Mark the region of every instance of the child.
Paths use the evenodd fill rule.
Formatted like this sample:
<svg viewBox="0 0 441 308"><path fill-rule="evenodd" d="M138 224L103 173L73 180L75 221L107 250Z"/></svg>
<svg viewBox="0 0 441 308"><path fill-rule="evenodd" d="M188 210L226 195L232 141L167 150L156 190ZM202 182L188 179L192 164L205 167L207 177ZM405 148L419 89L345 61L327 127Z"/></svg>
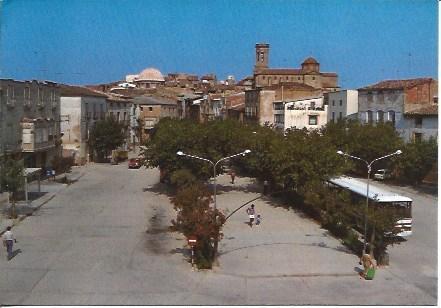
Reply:
<svg viewBox="0 0 441 308"><path fill-rule="evenodd" d="M259 213L256 218L256 225L259 225L261 222L261 216Z"/></svg>

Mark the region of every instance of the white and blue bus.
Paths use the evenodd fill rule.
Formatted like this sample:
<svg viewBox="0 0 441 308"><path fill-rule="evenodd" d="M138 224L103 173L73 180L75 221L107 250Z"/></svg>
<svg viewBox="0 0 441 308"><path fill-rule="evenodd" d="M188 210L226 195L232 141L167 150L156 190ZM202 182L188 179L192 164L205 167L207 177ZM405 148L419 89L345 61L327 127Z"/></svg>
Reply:
<svg viewBox="0 0 441 308"><path fill-rule="evenodd" d="M401 217L396 223L395 227L397 230L396 236L403 237L409 237L412 233L412 199L383 189L370 184L369 187L369 207L383 208L391 211L398 216ZM367 183L357 179L345 176L334 178L328 180L329 185L335 186L350 192L353 199L355 198L357 201L366 200L367 187Z"/></svg>

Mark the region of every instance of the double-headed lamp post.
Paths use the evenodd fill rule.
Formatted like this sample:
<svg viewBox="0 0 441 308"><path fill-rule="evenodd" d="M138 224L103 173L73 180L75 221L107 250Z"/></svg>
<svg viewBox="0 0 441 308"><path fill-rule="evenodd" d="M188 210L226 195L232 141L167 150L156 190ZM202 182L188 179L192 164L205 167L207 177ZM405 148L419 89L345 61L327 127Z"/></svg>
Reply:
<svg viewBox="0 0 441 308"><path fill-rule="evenodd" d="M382 159L397 155L399 155L403 152L401 150L397 150L396 152L377 158L370 162L370 163L363 159L355 156L350 155L339 150L337 154L344 156L350 157L350 158L362 161L366 164L368 173L367 174L367 182L366 203L365 211L364 224L364 237L363 254L367 253L366 252L367 240L367 216L368 212L369 196L369 187L371 168L373 163Z"/></svg>
<svg viewBox="0 0 441 308"><path fill-rule="evenodd" d="M219 163L228 159L239 156L244 156L247 154L251 153L251 150L247 149L243 151L243 152L222 158L216 162L214 163L213 161L193 155L187 154L182 151L178 151L176 154L179 156L185 156L191 158L200 160L205 161L209 163L213 166L213 178L214 184L213 186L214 208L216 211L216 168L218 164Z"/></svg>

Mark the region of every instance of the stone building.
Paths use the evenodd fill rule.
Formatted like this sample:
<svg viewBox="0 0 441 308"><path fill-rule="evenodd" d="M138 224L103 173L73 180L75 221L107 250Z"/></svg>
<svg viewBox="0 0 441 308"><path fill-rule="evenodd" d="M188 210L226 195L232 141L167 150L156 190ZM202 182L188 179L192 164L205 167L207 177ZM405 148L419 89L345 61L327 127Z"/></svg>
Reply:
<svg viewBox="0 0 441 308"><path fill-rule="evenodd" d="M74 158L75 163L81 165L86 163L90 157L91 153L88 146L89 135L96 122L105 118L107 111L107 95L84 87L63 85L61 87L60 109L61 117L61 129L63 133L62 142L63 140L63 156Z"/></svg>
<svg viewBox="0 0 441 308"><path fill-rule="evenodd" d="M328 116L327 119L328 122L336 122L341 119L346 118L353 119L357 119L358 113L358 90L342 90L340 91L327 93Z"/></svg>
<svg viewBox="0 0 441 308"><path fill-rule="evenodd" d="M124 138L125 136L125 141L122 147L125 150L127 150L127 145L131 142L133 134L131 131L133 129L130 124L131 124L131 120L132 104L131 100L119 95L111 94L106 94L107 98L106 97L107 107L107 116L111 117L121 124L123 128Z"/></svg>
<svg viewBox="0 0 441 308"><path fill-rule="evenodd" d="M245 109L244 122L249 123L257 123L261 125L268 125L273 124L274 117L273 112L273 103L276 99L276 91L272 90L256 89L245 91Z"/></svg>
<svg viewBox="0 0 441 308"><path fill-rule="evenodd" d="M138 138L140 143L149 138L151 131L160 119L168 117L172 118L176 118L178 115L177 109L177 105L176 101L171 100L163 98L159 98L150 96L139 96L134 98L133 98L132 102L136 109L137 118L139 131L138 134Z"/></svg>
<svg viewBox="0 0 441 308"><path fill-rule="evenodd" d="M18 81L10 79L0 79L0 155L8 155L19 158L23 158L25 167L33 168L37 167L42 168L50 167L53 159L61 154L60 127L60 90L57 83L46 81Z"/></svg>
<svg viewBox="0 0 441 308"><path fill-rule="evenodd" d="M408 111L404 113L404 123L402 131L402 136L404 140L408 142L410 141L417 142L421 140L427 140L432 137L438 139L438 104L432 103L434 104L428 104L422 107Z"/></svg>
<svg viewBox="0 0 441 308"><path fill-rule="evenodd" d="M405 118L406 114L411 114L417 110L434 104L438 89L438 85L437 81L431 78L416 78L418 79L396 80L386 80L358 89L358 117L361 122L374 124L380 122L390 121L406 141L413 139L405 136L405 131L407 130L408 124Z"/></svg>
<svg viewBox="0 0 441 308"><path fill-rule="evenodd" d="M264 87L276 85L281 85L287 82L304 84L318 89L322 89L325 92L331 92L339 89L338 82L338 74L331 72L320 72L320 63L312 57L309 57L303 61L300 68L269 68L269 44L263 43L259 43L255 45L256 56L254 70L254 87Z"/></svg>

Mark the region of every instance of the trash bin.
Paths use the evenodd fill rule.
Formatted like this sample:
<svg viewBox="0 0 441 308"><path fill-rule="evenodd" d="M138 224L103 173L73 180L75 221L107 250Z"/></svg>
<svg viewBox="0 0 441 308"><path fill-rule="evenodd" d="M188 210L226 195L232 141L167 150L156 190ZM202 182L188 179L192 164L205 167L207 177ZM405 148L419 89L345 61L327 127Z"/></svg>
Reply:
<svg viewBox="0 0 441 308"><path fill-rule="evenodd" d="M369 268L366 274L366 275L365 279L368 280L373 280L373 279L375 275L375 269L373 268Z"/></svg>

